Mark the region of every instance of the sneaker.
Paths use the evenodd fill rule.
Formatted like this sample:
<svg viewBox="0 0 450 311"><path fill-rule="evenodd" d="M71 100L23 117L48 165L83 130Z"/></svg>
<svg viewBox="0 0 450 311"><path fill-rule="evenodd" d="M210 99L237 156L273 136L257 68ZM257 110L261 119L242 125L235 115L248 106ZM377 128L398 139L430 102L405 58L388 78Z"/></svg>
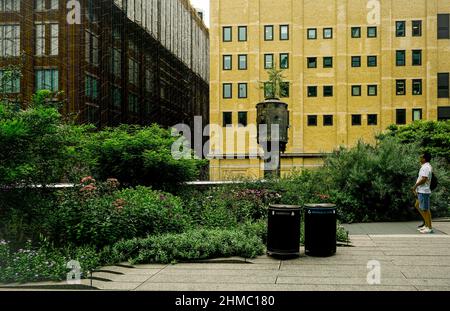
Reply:
<svg viewBox="0 0 450 311"><path fill-rule="evenodd" d="M420 229L420 233L423 234L430 234L434 233L434 230L427 227L424 227L421 231Z"/></svg>
<svg viewBox="0 0 450 311"><path fill-rule="evenodd" d="M417 228L421 229L425 227L425 223L423 221L423 223L417 226Z"/></svg>
<svg viewBox="0 0 450 311"><path fill-rule="evenodd" d="M422 227L418 227L418 229L416 230L421 231L427 227L424 225Z"/></svg>

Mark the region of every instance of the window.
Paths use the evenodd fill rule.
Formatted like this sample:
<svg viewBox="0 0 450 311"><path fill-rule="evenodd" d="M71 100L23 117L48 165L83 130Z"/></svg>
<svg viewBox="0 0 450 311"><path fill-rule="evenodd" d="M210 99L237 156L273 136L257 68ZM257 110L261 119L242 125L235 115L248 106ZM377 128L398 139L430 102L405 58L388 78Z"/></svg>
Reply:
<svg viewBox="0 0 450 311"><path fill-rule="evenodd" d="M273 41L274 37L273 39L273 25L267 25L269 26L264 26L264 37L265 41Z"/></svg>
<svg viewBox="0 0 450 311"><path fill-rule="evenodd" d="M248 121L247 112L238 112L238 122L239 126L246 127L247 127L248 123Z"/></svg>
<svg viewBox="0 0 450 311"><path fill-rule="evenodd" d="M238 83L238 98L247 98L247 83Z"/></svg>
<svg viewBox="0 0 450 311"><path fill-rule="evenodd" d="M138 62L130 58L129 57L128 65L129 63L128 72L128 77L129 83L137 86L139 81L139 66Z"/></svg>
<svg viewBox="0 0 450 311"><path fill-rule="evenodd" d="M323 60L323 67L326 68L332 68L333 66L333 58L331 57L324 57Z"/></svg>
<svg viewBox="0 0 450 311"><path fill-rule="evenodd" d="M317 68L317 58L315 57L308 57L307 60L307 67L310 68Z"/></svg>
<svg viewBox="0 0 450 311"><path fill-rule="evenodd" d="M396 24L396 36L399 37L405 37L406 35L406 22L404 21L397 21Z"/></svg>
<svg viewBox="0 0 450 311"><path fill-rule="evenodd" d="M232 112L223 112L223 127L227 127L232 125Z"/></svg>
<svg viewBox="0 0 450 311"><path fill-rule="evenodd" d="M98 98L99 90L99 86L98 79L95 78L89 75L86 75L85 84L85 94L88 98L96 100Z"/></svg>
<svg viewBox="0 0 450 311"><path fill-rule="evenodd" d="M238 41L243 42L247 41L247 26L239 26L238 29Z"/></svg>
<svg viewBox="0 0 450 311"><path fill-rule="evenodd" d="M280 96L284 98L287 98L291 95L289 94L290 88L290 83L288 82L281 82L280 85Z"/></svg>
<svg viewBox="0 0 450 311"><path fill-rule="evenodd" d="M145 91L149 93L153 93L154 89L154 77L153 73L150 69L146 69L145 72ZM148 110L147 112L149 112Z"/></svg>
<svg viewBox="0 0 450 311"><path fill-rule="evenodd" d="M396 80L396 95L406 95L406 80Z"/></svg>
<svg viewBox="0 0 450 311"><path fill-rule="evenodd" d="M362 124L362 120L361 115L357 115L356 114L352 115L352 126L361 126Z"/></svg>
<svg viewBox="0 0 450 311"><path fill-rule="evenodd" d="M58 10L59 8L59 0L51 0L50 3L50 9L53 10Z"/></svg>
<svg viewBox="0 0 450 311"><path fill-rule="evenodd" d="M10 70L0 70L0 94L11 93L20 93L20 88L21 80L19 72L14 72Z"/></svg>
<svg viewBox="0 0 450 311"><path fill-rule="evenodd" d="M361 86L359 85L353 85L352 88L352 96L361 96Z"/></svg>
<svg viewBox="0 0 450 311"><path fill-rule="evenodd" d="M113 48L111 51L112 55L111 56L111 73L117 77L120 77L121 75L122 70L121 65L122 65L121 56L121 50L116 48Z"/></svg>
<svg viewBox="0 0 450 311"><path fill-rule="evenodd" d="M438 98L449 98L449 78L450 74L448 73L438 73Z"/></svg>
<svg viewBox="0 0 450 311"><path fill-rule="evenodd" d="M280 40L289 40L289 25L280 25Z"/></svg>
<svg viewBox="0 0 450 311"><path fill-rule="evenodd" d="M138 97L136 94L130 93L128 96L128 111L133 113L137 113L139 112L139 108Z"/></svg>
<svg viewBox="0 0 450 311"><path fill-rule="evenodd" d="M317 29L315 28L311 28L307 30L307 37L309 40L313 40L317 39Z"/></svg>
<svg viewBox="0 0 450 311"><path fill-rule="evenodd" d="M422 21L420 20L416 20L418 21L412 21L412 36L417 37L423 36L422 35Z"/></svg>
<svg viewBox="0 0 450 311"><path fill-rule="evenodd" d="M351 30L351 37L354 38L360 38L361 36L361 27L352 27Z"/></svg>
<svg viewBox="0 0 450 311"><path fill-rule="evenodd" d="M422 109L413 109L412 115L413 119L413 121L418 121L422 120L423 116L422 115Z"/></svg>
<svg viewBox="0 0 450 311"><path fill-rule="evenodd" d="M285 53L281 53L280 56L280 68L283 69L288 69L289 67L289 54Z"/></svg>
<svg viewBox="0 0 450 311"><path fill-rule="evenodd" d="M332 97L333 95L333 86L323 86L323 96L326 97Z"/></svg>
<svg viewBox="0 0 450 311"><path fill-rule="evenodd" d="M323 125L326 126L333 126L333 115L324 115L323 118Z"/></svg>
<svg viewBox="0 0 450 311"><path fill-rule="evenodd" d="M377 27L368 27L367 30L367 37L370 38L376 38L377 36Z"/></svg>
<svg viewBox="0 0 450 311"><path fill-rule="evenodd" d="M264 97L267 98L273 98L275 96L274 93L274 89L273 84L269 82L265 82L264 85Z"/></svg>
<svg viewBox="0 0 450 311"><path fill-rule="evenodd" d="M238 58L238 69L241 70L247 70L247 55L239 55Z"/></svg>
<svg viewBox="0 0 450 311"><path fill-rule="evenodd" d="M45 9L45 2L47 1L43 0L35 0L35 10L38 11L44 11Z"/></svg>
<svg viewBox="0 0 450 311"><path fill-rule="evenodd" d="M359 56L353 56L352 59L352 67L361 67L361 57Z"/></svg>
<svg viewBox="0 0 450 311"><path fill-rule="evenodd" d="M438 19L437 24L438 22L437 28L438 26L438 39L450 39L450 29L449 31L450 25L450 14L438 14L437 19Z"/></svg>
<svg viewBox="0 0 450 311"><path fill-rule="evenodd" d="M317 86L308 86L307 89L308 97L317 97Z"/></svg>
<svg viewBox="0 0 450 311"><path fill-rule="evenodd" d="M19 12L20 10L20 0L0 0L0 12Z"/></svg>
<svg viewBox="0 0 450 311"><path fill-rule="evenodd" d="M412 65L415 66L421 66L422 64L422 50L413 50L412 53Z"/></svg>
<svg viewBox="0 0 450 311"><path fill-rule="evenodd" d="M438 107L438 121L443 121L450 120L450 107Z"/></svg>
<svg viewBox="0 0 450 311"><path fill-rule="evenodd" d="M396 124L399 125L405 125L406 123L406 109L396 109Z"/></svg>
<svg viewBox="0 0 450 311"><path fill-rule="evenodd" d="M231 42L232 40L232 27L223 27L223 42Z"/></svg>
<svg viewBox="0 0 450 311"><path fill-rule="evenodd" d="M20 50L21 52L20 43L20 25L0 25L0 57L15 57L20 56Z"/></svg>
<svg viewBox="0 0 450 311"><path fill-rule="evenodd" d="M223 70L232 70L232 56L230 55L223 55Z"/></svg>
<svg viewBox="0 0 450 311"><path fill-rule="evenodd" d="M88 31L86 31L86 42L85 47L86 49L85 54L86 58L86 62L96 66L99 64L99 41L98 36L94 35L94 34Z"/></svg>
<svg viewBox="0 0 450 311"><path fill-rule="evenodd" d="M50 55L54 56L59 54L59 25L57 24L51 24L50 27L50 35L51 39L50 46Z"/></svg>
<svg viewBox="0 0 450 311"><path fill-rule="evenodd" d="M112 103L114 108L119 109L121 108L122 104L122 93L120 88L116 87L112 87Z"/></svg>
<svg viewBox="0 0 450 311"><path fill-rule="evenodd" d="M377 85L368 85L368 96L377 96Z"/></svg>
<svg viewBox="0 0 450 311"><path fill-rule="evenodd" d="M413 82L412 83L413 95L422 95L422 80L420 79L415 79L411 81Z"/></svg>
<svg viewBox="0 0 450 311"><path fill-rule="evenodd" d="M57 69L45 69L41 70L36 70L36 91L44 90L48 90L54 92L58 91L59 89L59 73Z"/></svg>
<svg viewBox="0 0 450 311"><path fill-rule="evenodd" d="M376 114L369 114L368 117L368 125L371 126L376 126L378 123L378 115Z"/></svg>
<svg viewBox="0 0 450 311"><path fill-rule="evenodd" d="M396 53L396 66L405 66L406 64L406 51L402 50L397 50Z"/></svg>
<svg viewBox="0 0 450 311"><path fill-rule="evenodd" d="M367 66L370 67L377 67L377 56L368 56L367 59Z"/></svg>
<svg viewBox="0 0 450 311"><path fill-rule="evenodd" d="M315 115L309 115L307 118L308 127L309 126L317 126L318 122L317 124L317 116Z"/></svg>
<svg viewBox="0 0 450 311"><path fill-rule="evenodd" d="M36 32L35 53L38 57L39 56L45 55L45 24L36 24L35 32Z"/></svg>
<svg viewBox="0 0 450 311"><path fill-rule="evenodd" d="M264 57L264 68L267 69L271 69L273 68L273 64L274 56L273 54L265 54Z"/></svg>
<svg viewBox="0 0 450 311"><path fill-rule="evenodd" d="M324 28L323 31L323 38L326 39L332 39L333 37L333 28Z"/></svg>
<svg viewBox="0 0 450 311"><path fill-rule="evenodd" d="M99 121L99 116L98 111L99 113L99 107L90 103L86 103L86 115L87 121L88 123L97 125Z"/></svg>
<svg viewBox="0 0 450 311"><path fill-rule="evenodd" d="M232 84L230 83L224 83L223 86L223 97L224 99L228 99L232 98Z"/></svg>

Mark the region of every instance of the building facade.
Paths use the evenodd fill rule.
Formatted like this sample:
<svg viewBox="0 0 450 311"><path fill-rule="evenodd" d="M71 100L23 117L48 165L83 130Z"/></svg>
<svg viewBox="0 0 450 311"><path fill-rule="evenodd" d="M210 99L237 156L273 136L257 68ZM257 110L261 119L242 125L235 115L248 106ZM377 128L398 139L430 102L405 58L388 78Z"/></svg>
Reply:
<svg viewBox="0 0 450 311"><path fill-rule="evenodd" d="M450 120L449 78L450 66L450 41L449 28L450 2L446 0L302 0L211 0L211 46L210 115L211 123L220 125L224 131L221 135L211 132L210 156L214 158L210 164L210 179L220 180L238 177L263 178L262 160L248 156L257 149L255 132L248 127L256 122L256 104L265 98L261 84L268 79L267 69L274 67L284 69L285 83L282 88L282 100L289 105L290 118L289 141L286 152L282 157L281 169L285 174L295 169L311 168L321 165L323 155L341 145L352 146L360 139L374 143L375 135L393 124L407 124L417 120ZM236 137L244 137L245 144L236 143Z"/></svg>
<svg viewBox="0 0 450 311"><path fill-rule="evenodd" d="M203 116L207 123L209 113L209 33L203 22L187 0L81 0L77 1L55 0L0 0L0 76L9 65L19 66L22 75L0 89L3 97L15 97L26 106L35 91L46 89L63 93L67 101L63 109L65 113L72 114L81 122L89 122L101 127L124 123L145 124L158 123L163 126L172 126L181 122L191 124L196 115Z"/></svg>

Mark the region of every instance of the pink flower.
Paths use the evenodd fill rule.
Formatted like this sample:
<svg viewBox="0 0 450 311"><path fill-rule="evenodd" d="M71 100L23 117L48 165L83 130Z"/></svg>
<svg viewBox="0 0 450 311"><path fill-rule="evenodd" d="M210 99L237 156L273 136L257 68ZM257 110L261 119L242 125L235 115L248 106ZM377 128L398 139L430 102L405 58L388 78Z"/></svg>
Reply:
<svg viewBox="0 0 450 311"><path fill-rule="evenodd" d="M83 184L87 182L95 183L96 181L92 176L88 176L86 177L82 179L81 179L80 183Z"/></svg>
<svg viewBox="0 0 450 311"><path fill-rule="evenodd" d="M88 192L93 191L97 189L93 183L90 184L86 186L81 189L80 188L80 192Z"/></svg>

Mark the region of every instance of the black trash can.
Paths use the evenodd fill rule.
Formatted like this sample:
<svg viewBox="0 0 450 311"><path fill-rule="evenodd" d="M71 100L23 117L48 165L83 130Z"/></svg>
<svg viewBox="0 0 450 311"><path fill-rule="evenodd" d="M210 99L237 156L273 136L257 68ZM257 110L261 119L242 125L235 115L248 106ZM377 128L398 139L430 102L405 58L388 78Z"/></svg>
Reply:
<svg viewBox="0 0 450 311"><path fill-rule="evenodd" d="M305 235L304 239L305 245L305 254L311 256L324 257L333 256L336 252L336 242L337 220L336 206L332 204L309 204L305 206L304 212L305 222Z"/></svg>
<svg viewBox="0 0 450 311"><path fill-rule="evenodd" d="M298 257L300 254L300 233L301 211L301 206L283 205L270 205L268 215L267 250L267 254L271 256L294 257Z"/></svg>

